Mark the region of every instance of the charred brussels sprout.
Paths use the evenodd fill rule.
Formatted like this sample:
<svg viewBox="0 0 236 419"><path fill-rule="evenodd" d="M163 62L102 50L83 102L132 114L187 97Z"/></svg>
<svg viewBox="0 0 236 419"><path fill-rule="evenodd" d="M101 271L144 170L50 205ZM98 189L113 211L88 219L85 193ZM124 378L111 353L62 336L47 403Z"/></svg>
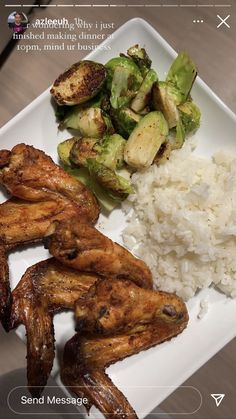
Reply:
<svg viewBox="0 0 236 419"><path fill-rule="evenodd" d="M112 134L114 135L104 137L101 143L96 146L98 152L98 156L96 160L104 165L114 171L123 167L124 163L124 149L126 142L119 134Z"/></svg>
<svg viewBox="0 0 236 419"><path fill-rule="evenodd" d="M177 106L182 102L182 96L176 87L166 82L157 82L153 84L152 99L154 109L162 112L164 116L168 123L169 128L172 128L176 126L179 119L179 114Z"/></svg>
<svg viewBox="0 0 236 419"><path fill-rule="evenodd" d="M97 152L95 147L98 142L98 139L90 138L84 138L86 137L79 139L78 141L74 143L70 151L70 155L69 158L72 163L77 166L82 167L86 167L87 165L87 159L90 158L96 158L97 156Z"/></svg>
<svg viewBox="0 0 236 419"><path fill-rule="evenodd" d="M137 124L141 119L142 117L138 114L137 114L129 108L123 108L115 110L113 109L111 112L111 116L113 124L115 128L120 135L126 139L127 139Z"/></svg>
<svg viewBox="0 0 236 419"><path fill-rule="evenodd" d="M145 77L137 94L131 103L131 109L137 113L143 111L145 108L149 103L151 98L151 94L153 86L153 84L157 81L158 77L156 72L153 69L149 70Z"/></svg>
<svg viewBox="0 0 236 419"><path fill-rule="evenodd" d="M102 64L91 61L85 60L74 64L66 71L58 77L51 88L50 92L56 101L60 105L74 105L83 103L87 101L96 95L101 89L106 79L106 69Z"/></svg>
<svg viewBox="0 0 236 419"><path fill-rule="evenodd" d="M130 136L126 144L124 152L124 158L127 164L137 169L143 169L149 167L152 163L158 151L162 144L166 139L168 132L168 125L162 113L160 112L153 111L144 116L133 131Z"/></svg>
<svg viewBox="0 0 236 419"><path fill-rule="evenodd" d="M145 76L150 69L151 67L152 62L144 48L140 48L138 44L135 45L129 48L127 52L128 56L132 58L134 62L138 65L143 76Z"/></svg>
<svg viewBox="0 0 236 419"><path fill-rule="evenodd" d="M194 63L185 51L179 53L177 57L172 64L166 77L166 81L171 83L178 89L182 96L182 103L186 101L188 97L194 81L197 75L197 71L196 67Z"/></svg>
<svg viewBox="0 0 236 419"><path fill-rule="evenodd" d="M124 199L129 195L127 194L133 193L132 187L129 181L121 176L118 175L113 171L104 165L100 163L94 159L87 159L87 166L90 174L105 190L109 192L110 196L114 198Z"/></svg>
<svg viewBox="0 0 236 419"><path fill-rule="evenodd" d="M73 107L63 120L63 127L77 129L82 136L89 137L102 138L105 133L114 131L111 121L109 116L99 108L95 107L85 108L81 108L80 106Z"/></svg>
<svg viewBox="0 0 236 419"><path fill-rule="evenodd" d="M70 154L73 147L75 143L76 143L80 140L79 139L78 137L73 137L71 138L66 140L62 142L57 146L57 150L59 158L61 162L64 166L71 166Z"/></svg>
<svg viewBox="0 0 236 419"><path fill-rule="evenodd" d="M141 84L143 79L139 69L135 63L131 59L124 57L118 57L110 60L106 65L107 71L108 71L107 84L108 89L110 89L111 93L110 101L113 108L116 109L120 108L129 104L131 100L136 94Z"/></svg>

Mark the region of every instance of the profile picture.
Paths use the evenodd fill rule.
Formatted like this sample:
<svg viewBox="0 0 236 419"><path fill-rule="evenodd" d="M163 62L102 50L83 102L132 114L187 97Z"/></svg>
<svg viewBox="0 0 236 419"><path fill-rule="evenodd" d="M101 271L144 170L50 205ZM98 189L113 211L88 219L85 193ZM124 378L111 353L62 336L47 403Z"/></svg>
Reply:
<svg viewBox="0 0 236 419"><path fill-rule="evenodd" d="M28 22L28 19L26 15L22 12L14 11L8 17L8 25L14 33L18 33L18 34L22 33L26 30Z"/></svg>

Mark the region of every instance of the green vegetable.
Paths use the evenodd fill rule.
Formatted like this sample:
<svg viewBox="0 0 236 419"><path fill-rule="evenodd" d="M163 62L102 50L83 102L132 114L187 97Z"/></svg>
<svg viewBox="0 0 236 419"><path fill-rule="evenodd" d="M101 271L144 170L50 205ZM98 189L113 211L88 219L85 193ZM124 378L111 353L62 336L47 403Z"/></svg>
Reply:
<svg viewBox="0 0 236 419"><path fill-rule="evenodd" d="M108 73L107 82L107 86L111 93L110 101L113 108L117 109L128 105L131 100L136 94L142 82L142 76L138 67L131 59L124 57L118 57L110 60L106 65Z"/></svg>
<svg viewBox="0 0 236 419"><path fill-rule="evenodd" d="M152 95L152 100L154 109L162 112L164 116L168 123L169 128L175 127L179 119L179 114L177 106L182 102L182 96L176 87L169 83L165 82L155 82L153 86Z"/></svg>
<svg viewBox="0 0 236 419"><path fill-rule="evenodd" d="M95 179L91 176L87 168L71 168L65 167L65 170L70 174L80 181L86 186L94 193L98 200L101 206L105 211L110 212L119 205L122 200L117 197L115 199L111 197L107 191L101 186L97 183Z"/></svg>
<svg viewBox="0 0 236 419"><path fill-rule="evenodd" d="M114 171L121 168L124 164L124 149L126 141L118 134L112 134L114 135L104 137L101 143L96 146L96 150L98 151L98 155L96 161L104 165Z"/></svg>
<svg viewBox="0 0 236 419"><path fill-rule="evenodd" d="M63 121L63 127L72 128L78 130L81 136L89 137L102 138L105 133L114 131L111 122L110 117L99 108L98 107L82 108L77 106L72 108L70 112L68 113Z"/></svg>
<svg viewBox="0 0 236 419"><path fill-rule="evenodd" d="M178 107L180 116L186 135L196 130L200 125L201 113L199 108L198 107L195 103L191 101L188 101Z"/></svg>
<svg viewBox="0 0 236 419"><path fill-rule="evenodd" d="M60 160L63 165L67 166L71 166L70 155L70 153L74 145L74 144L78 142L79 138L75 137L70 138L58 144L57 149L58 155Z"/></svg>
<svg viewBox="0 0 236 419"><path fill-rule="evenodd" d="M98 154L95 147L98 142L98 139L90 138L83 137L73 144L71 149L70 151L69 160L75 165L79 167L86 167L87 165L87 159L90 158L96 158Z"/></svg>
<svg viewBox="0 0 236 419"><path fill-rule="evenodd" d="M140 48L138 44L136 44L128 49L127 53L134 61L138 66L143 76L146 76L147 72L150 70L152 62L144 48Z"/></svg>
<svg viewBox="0 0 236 419"><path fill-rule="evenodd" d="M162 144L165 140L168 133L168 125L162 113L161 112L153 111L144 116L137 125L131 134L125 146L124 154L124 158L127 164L137 169L143 169L149 167L152 163L158 151Z"/></svg>
<svg viewBox="0 0 236 419"><path fill-rule="evenodd" d="M133 192L132 186L129 181L122 177L118 175L113 171L104 165L100 163L94 159L87 159L87 165L90 175L108 192L110 196L114 198L125 199L129 194Z"/></svg>
<svg viewBox="0 0 236 419"><path fill-rule="evenodd" d="M88 60L84 60L74 64L67 70L57 78L52 87L50 92L56 101L59 105L68 105L70 106L83 103L87 101L93 97L101 90L106 79L106 69L102 64Z"/></svg>
<svg viewBox="0 0 236 419"><path fill-rule="evenodd" d="M127 139L141 118L141 116L137 114L129 108L122 108L118 109L112 109L111 113L112 122L116 130L120 135L126 139Z"/></svg>
<svg viewBox="0 0 236 419"><path fill-rule="evenodd" d="M151 95L153 85L158 79L157 73L153 70L149 70L145 77L137 94L131 103L131 109L137 113L142 111L149 103Z"/></svg>
<svg viewBox="0 0 236 419"><path fill-rule="evenodd" d="M194 63L185 51L179 53L177 57L172 64L166 77L166 81L171 83L178 89L182 96L182 103L186 101L188 97L194 81L197 75L197 71L196 67Z"/></svg>

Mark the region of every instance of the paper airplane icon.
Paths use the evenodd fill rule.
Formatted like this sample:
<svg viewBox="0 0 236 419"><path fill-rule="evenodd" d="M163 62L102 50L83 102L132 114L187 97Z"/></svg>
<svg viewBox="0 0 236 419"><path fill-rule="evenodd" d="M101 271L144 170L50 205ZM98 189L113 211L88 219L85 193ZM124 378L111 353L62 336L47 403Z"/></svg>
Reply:
<svg viewBox="0 0 236 419"><path fill-rule="evenodd" d="M220 405L222 401L225 396L225 394L211 394L211 396L215 401L217 407L219 407L219 405Z"/></svg>

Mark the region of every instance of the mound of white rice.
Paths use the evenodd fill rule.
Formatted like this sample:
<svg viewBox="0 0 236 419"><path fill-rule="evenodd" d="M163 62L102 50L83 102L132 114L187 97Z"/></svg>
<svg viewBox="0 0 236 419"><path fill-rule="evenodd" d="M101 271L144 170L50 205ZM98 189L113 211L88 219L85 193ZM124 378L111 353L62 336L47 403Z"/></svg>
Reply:
<svg viewBox="0 0 236 419"><path fill-rule="evenodd" d="M154 165L145 171L134 174L132 180L136 193L130 196L125 203L125 207L132 207L131 211L128 216L128 225L123 233L124 244L147 263L152 271L157 288L170 292L175 292L186 300L193 296L197 290L214 284L222 291L229 296L236 297L236 158L223 152L219 152L211 159L201 158L193 153L194 143L187 142L182 149L172 152L169 161L159 167Z"/></svg>

